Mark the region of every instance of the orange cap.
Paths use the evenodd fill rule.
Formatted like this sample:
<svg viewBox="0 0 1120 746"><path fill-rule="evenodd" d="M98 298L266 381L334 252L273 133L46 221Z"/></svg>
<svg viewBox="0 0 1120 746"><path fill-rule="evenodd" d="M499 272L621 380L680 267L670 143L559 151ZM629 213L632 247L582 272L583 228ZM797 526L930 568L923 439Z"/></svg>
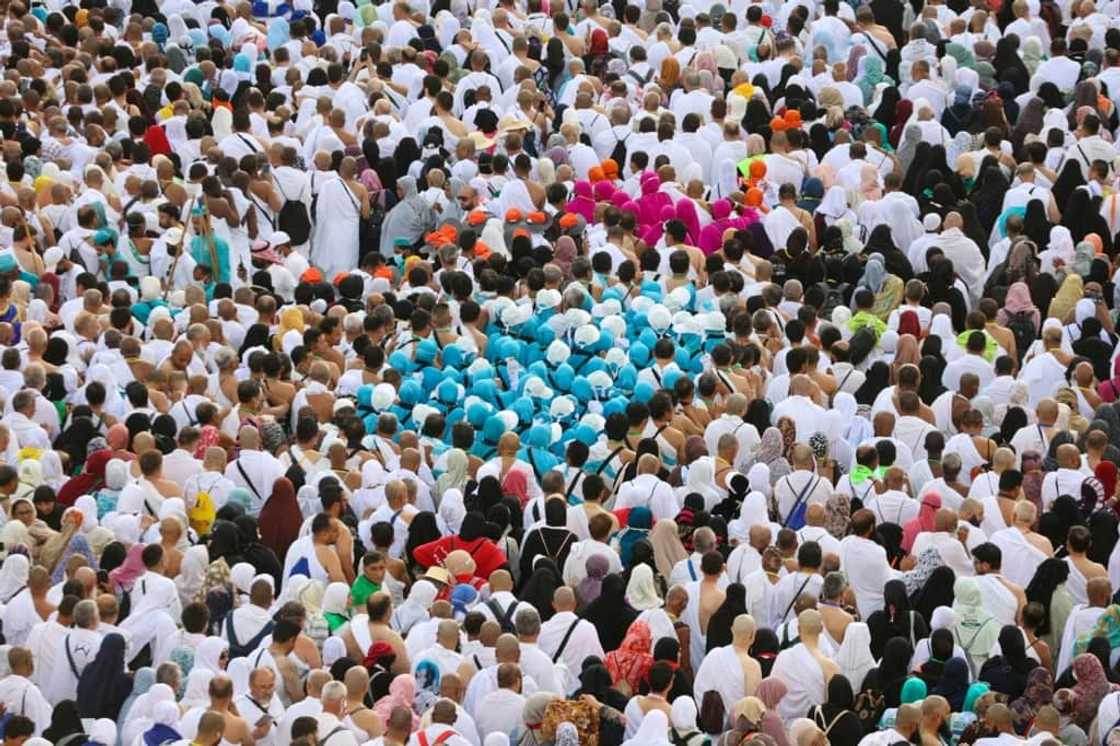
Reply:
<svg viewBox="0 0 1120 746"><path fill-rule="evenodd" d="M749 174L752 179L760 179L765 176L767 170L765 162L761 159L754 159L749 165Z"/></svg>
<svg viewBox="0 0 1120 746"><path fill-rule="evenodd" d="M802 123L800 111L796 109L787 109L784 115L784 119L786 123L793 127L799 127Z"/></svg>
<svg viewBox="0 0 1120 746"><path fill-rule="evenodd" d="M481 210L474 210L467 215L467 223L475 226L484 224L488 218L487 214Z"/></svg>
<svg viewBox="0 0 1120 746"><path fill-rule="evenodd" d="M763 191L756 187L752 187L747 191L746 198L746 202L748 206L755 207L761 206L763 199Z"/></svg>
<svg viewBox="0 0 1120 746"><path fill-rule="evenodd" d="M616 179L619 175L619 167L617 163L614 159L609 158L600 163L605 176L610 179Z"/></svg>
<svg viewBox="0 0 1120 746"><path fill-rule="evenodd" d="M520 210L516 208L511 208L505 212L505 220L508 222L517 222L522 220L523 216Z"/></svg>
<svg viewBox="0 0 1120 746"><path fill-rule="evenodd" d="M344 271L336 274L332 279L332 284L336 286L349 276L349 272Z"/></svg>
<svg viewBox="0 0 1120 746"><path fill-rule="evenodd" d="M544 224L548 219L546 213L539 211L535 211L528 214L526 217L527 222L534 224Z"/></svg>
<svg viewBox="0 0 1120 746"><path fill-rule="evenodd" d="M529 232L523 228L518 228L512 234L514 238L521 236L528 237L530 236Z"/></svg>
<svg viewBox="0 0 1120 746"><path fill-rule="evenodd" d="M301 281L309 283L319 283L323 281L323 276L321 271L317 268L311 267L304 272L301 276Z"/></svg>
<svg viewBox="0 0 1120 746"><path fill-rule="evenodd" d="M604 180L606 177L605 172L602 166L594 166L589 169L588 176L589 180L593 183Z"/></svg>
<svg viewBox="0 0 1120 746"><path fill-rule="evenodd" d="M789 127L785 120L779 117L774 117L770 123L771 130L775 132L779 131L783 131Z"/></svg>
<svg viewBox="0 0 1120 746"><path fill-rule="evenodd" d="M575 226L578 221L576 214L572 213L566 213L560 217L559 222L560 227L567 229Z"/></svg>

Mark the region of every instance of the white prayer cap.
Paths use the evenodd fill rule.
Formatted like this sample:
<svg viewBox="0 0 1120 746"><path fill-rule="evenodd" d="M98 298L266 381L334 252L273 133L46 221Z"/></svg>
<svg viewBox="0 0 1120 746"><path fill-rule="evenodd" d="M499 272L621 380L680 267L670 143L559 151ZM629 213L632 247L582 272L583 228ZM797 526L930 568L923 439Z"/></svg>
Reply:
<svg viewBox="0 0 1120 746"><path fill-rule="evenodd" d="M160 281L151 275L141 278L140 283L140 295L143 300L148 301L152 301L157 299L161 290Z"/></svg>
<svg viewBox="0 0 1120 746"><path fill-rule="evenodd" d="M619 315L610 315L603 318L599 325L601 329L610 333L615 338L616 346L612 347L608 352L607 357L609 362L611 357L610 353L613 351L620 353L625 357L622 349L617 345L620 341L625 339L626 329L626 321ZM625 364L625 359L624 361L618 364Z"/></svg>
<svg viewBox="0 0 1120 746"><path fill-rule="evenodd" d="M341 638L337 637L329 637L324 642L322 652L324 666L328 667L346 655L345 645Z"/></svg>
<svg viewBox="0 0 1120 746"><path fill-rule="evenodd" d="M923 219L923 226L927 232L935 232L940 228L941 222L940 216L934 212L930 212Z"/></svg>
<svg viewBox="0 0 1120 746"><path fill-rule="evenodd" d="M546 354L546 358L549 363L553 365L559 365L564 363L570 358L571 352L570 348L567 344L560 340L554 340L547 349Z"/></svg>
<svg viewBox="0 0 1120 746"><path fill-rule="evenodd" d="M930 625L932 630L943 629L952 629L957 623L957 618L956 614L951 607L945 606L940 606L935 608L931 616Z"/></svg>
<svg viewBox="0 0 1120 746"><path fill-rule="evenodd" d="M43 253L44 271L48 273L52 273L56 271L58 262L63 258L63 252L61 248L57 246L52 246Z"/></svg>
<svg viewBox="0 0 1120 746"><path fill-rule="evenodd" d="M561 396L555 398L550 406L550 415L556 419L564 418L572 415L575 410L575 404L570 396Z"/></svg>
<svg viewBox="0 0 1120 746"><path fill-rule="evenodd" d="M650 325L655 331L663 331L669 327L672 321L672 315L668 308L660 304L655 304L647 313L647 318Z"/></svg>
<svg viewBox="0 0 1120 746"><path fill-rule="evenodd" d="M380 412L391 406L396 397L396 390L392 384L384 383L376 385L372 393L371 401L371 405L374 410Z"/></svg>
<svg viewBox="0 0 1120 746"><path fill-rule="evenodd" d="M562 301L562 296L560 292L553 288L544 288L537 293L536 302L538 309L543 310L548 310L559 306Z"/></svg>

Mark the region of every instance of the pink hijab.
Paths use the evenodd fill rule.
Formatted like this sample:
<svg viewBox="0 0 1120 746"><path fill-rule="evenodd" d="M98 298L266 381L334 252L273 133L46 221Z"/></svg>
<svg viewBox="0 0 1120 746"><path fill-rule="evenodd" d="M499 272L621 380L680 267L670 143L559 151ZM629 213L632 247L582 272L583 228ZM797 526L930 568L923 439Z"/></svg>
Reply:
<svg viewBox="0 0 1120 746"><path fill-rule="evenodd" d="M594 218L595 202L593 198L593 192L591 183L585 180L575 181L573 191L575 196L565 206L565 211L583 216L588 222L592 222Z"/></svg>
<svg viewBox="0 0 1120 746"><path fill-rule="evenodd" d="M921 500L919 513L917 517L907 522L903 528L902 547L906 552L910 552L919 533L933 531L935 527L935 516L943 503L939 494L931 491L924 495Z"/></svg>
<svg viewBox="0 0 1120 746"><path fill-rule="evenodd" d="M147 570L142 558L142 553L145 548L144 544L136 543L128 551L124 562L109 573L110 581L114 584L126 590L130 590L134 584Z"/></svg>
<svg viewBox="0 0 1120 746"><path fill-rule="evenodd" d="M397 706L406 707L412 715L412 723L411 730L415 733L419 728L420 721L412 707L416 692L416 682L411 674L400 674L393 678L389 686L389 693L377 701L372 708L374 712L383 723L388 723L392 710Z"/></svg>
<svg viewBox="0 0 1120 746"><path fill-rule="evenodd" d="M698 245L701 232L701 228L695 204L692 199L682 199L676 204L675 211L675 218L683 223L686 227L688 236L687 239L692 245Z"/></svg>

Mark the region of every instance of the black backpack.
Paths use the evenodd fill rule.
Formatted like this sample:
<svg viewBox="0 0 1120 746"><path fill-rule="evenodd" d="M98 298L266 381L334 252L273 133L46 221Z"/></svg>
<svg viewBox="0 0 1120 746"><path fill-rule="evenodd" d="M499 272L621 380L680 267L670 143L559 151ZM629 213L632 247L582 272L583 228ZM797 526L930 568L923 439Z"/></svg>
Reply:
<svg viewBox="0 0 1120 746"><path fill-rule="evenodd" d="M1024 355L1037 338L1037 331L1034 321L1032 312L1021 311L1011 315L1007 325L1014 336L1018 361L1021 363Z"/></svg>
<svg viewBox="0 0 1120 746"><path fill-rule="evenodd" d="M624 138L619 138L615 135L616 142L611 152L610 157L621 169L626 165L627 149L626 143L630 136L630 133Z"/></svg>
<svg viewBox="0 0 1120 746"><path fill-rule="evenodd" d="M290 199L283 191L278 182L275 182L279 191L284 198L284 202L280 210L277 214L275 224L278 229L288 234L292 245L296 246L306 243L310 237L312 226L310 216L306 205L302 201Z"/></svg>

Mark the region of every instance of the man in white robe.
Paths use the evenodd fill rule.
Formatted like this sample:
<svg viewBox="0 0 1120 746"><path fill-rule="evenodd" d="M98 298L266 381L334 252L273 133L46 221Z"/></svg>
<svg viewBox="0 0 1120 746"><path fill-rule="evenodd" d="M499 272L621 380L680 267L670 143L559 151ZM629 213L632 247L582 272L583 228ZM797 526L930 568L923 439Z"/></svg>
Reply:
<svg viewBox="0 0 1120 746"><path fill-rule="evenodd" d="M911 555L916 558L930 548L936 549L944 564L952 568L957 577L972 577L975 573L971 559L967 551L956 534L958 519L957 512L947 509L940 509L934 514L934 531L918 533L911 548Z"/></svg>
<svg viewBox="0 0 1120 746"><path fill-rule="evenodd" d="M982 279L985 269L983 256L975 242L966 236L962 230L964 225L962 216L956 212L950 212L945 217L943 230L937 243L942 250L946 258L952 260L954 271L962 280L969 290L969 307L975 307L979 300L983 289Z"/></svg>
<svg viewBox="0 0 1120 746"><path fill-rule="evenodd" d="M1085 526L1074 526L1069 531L1066 544L1068 555L1065 560L1070 570L1065 586L1076 604L1085 604L1089 601L1087 588L1089 581L1095 578L1108 579L1107 570L1100 564L1092 561L1086 556L1091 544L1091 534Z"/></svg>
<svg viewBox="0 0 1120 746"><path fill-rule="evenodd" d="M32 720L35 725L35 735L39 736L50 724L53 708L33 681L34 663L30 650L25 647L17 646L9 650L7 656L11 673L0 681L0 702L4 707L7 714L24 716Z"/></svg>
<svg viewBox="0 0 1120 746"><path fill-rule="evenodd" d="M820 546L813 541L800 545L797 552L798 570L785 576L772 588L768 616L768 625L771 629L775 629L795 614L794 607L798 598L804 594L818 598L823 584L823 577L819 574L823 559Z"/></svg>
<svg viewBox="0 0 1120 746"><path fill-rule="evenodd" d="M1096 578L1088 582L1087 595L1090 602L1086 605L1078 604L1073 607L1067 619L1056 659L1057 663L1056 670L1065 671L1075 657L1074 648L1076 641L1094 629L1100 617L1105 611L1110 603L1112 590L1111 584L1105 578Z"/></svg>
<svg viewBox="0 0 1120 746"><path fill-rule="evenodd" d="M753 617L739 614L732 623L733 640L731 645L716 648L706 654L697 670L694 686L695 701L700 703L708 691L716 691L722 699L726 712L730 713L734 704L744 697L753 695L761 679L761 669L758 661L751 657L749 651L755 637L756 627Z"/></svg>
<svg viewBox="0 0 1120 746"><path fill-rule="evenodd" d="M1038 406L1043 398L1052 396L1059 385L1065 381L1066 355L1061 351L1062 333L1060 328L1049 327L1044 329L1042 333L1043 352L1035 356L1023 365L1019 377L1029 387L1029 403L1033 406ZM1032 429L1023 427L1019 432Z"/></svg>
<svg viewBox="0 0 1120 746"><path fill-rule="evenodd" d="M1037 511L1033 503L1024 501L1016 504L1014 511L1012 527L995 532L989 540L998 547L1002 554L1002 573L1005 578L1020 586L1028 585L1042 562L1054 553L1043 551L1050 541L1031 530ZM1040 547L1038 540L1046 543Z"/></svg>
<svg viewBox="0 0 1120 746"><path fill-rule="evenodd" d="M526 699L521 692L522 678L520 668L514 663L504 663L497 666L496 677L497 687L492 691L483 697L474 716L480 736L485 739L490 733L501 733L512 735L523 727L523 715Z"/></svg>
<svg viewBox="0 0 1120 746"><path fill-rule="evenodd" d="M96 632L99 622L96 602L89 600L82 600L76 605L74 611L74 626L62 637L61 650L56 653L55 665L48 671L44 672L47 683L43 688L43 693L47 701L55 705L65 699L76 699L78 682L82 671L94 659L101 645L101 635Z"/></svg>
<svg viewBox="0 0 1120 746"><path fill-rule="evenodd" d="M889 565L884 548L872 539L876 524L874 516L870 510L862 509L853 514L851 520L853 533L841 540L840 566L847 576L856 597L856 602L862 618L866 619L875 611L883 608L883 590L886 582L900 576Z"/></svg>
<svg viewBox="0 0 1120 746"><path fill-rule="evenodd" d="M329 180L321 185L316 203L316 212L311 248L312 263L321 269L325 281L331 282L336 274L355 269L358 264L359 222L369 211L364 192L352 182L356 169L353 159L345 158L340 164L337 178ZM267 500L266 491L271 492L271 483L260 491Z"/></svg>
<svg viewBox="0 0 1120 746"><path fill-rule="evenodd" d="M814 707L825 702L828 680L839 671L836 663L824 656L817 647L823 627L821 616L815 609L807 609L798 616L799 643L779 653L774 662L771 675L782 680L786 684L787 692L778 705L778 712L787 726L792 720L802 717Z"/></svg>
<svg viewBox="0 0 1120 746"><path fill-rule="evenodd" d="M542 623L537 643L542 651L558 665L562 665L566 668L565 682L565 691L581 670L582 662L589 656L603 658L604 652L595 626L590 622L575 615L576 601L574 592L568 587L561 587L555 591L553 598L554 615L547 621Z"/></svg>
<svg viewBox="0 0 1120 746"><path fill-rule="evenodd" d="M1020 609L1025 605L1025 595L1021 587L1001 575L1003 554L1001 549L993 543L989 542L976 547L973 551L974 566L977 573L976 580L980 588L985 608L989 611L1001 626L1013 625L1018 622Z"/></svg>
<svg viewBox="0 0 1120 746"><path fill-rule="evenodd" d="M481 734L482 725L479 721L484 699L499 688L498 679L498 668L504 664L512 664L520 669L519 663L521 654L520 645L515 635L503 633L496 641L493 652L495 663L482 669L469 680L463 699L463 707L475 720ZM536 683L530 676L522 675L520 695L530 696L538 690Z"/></svg>

